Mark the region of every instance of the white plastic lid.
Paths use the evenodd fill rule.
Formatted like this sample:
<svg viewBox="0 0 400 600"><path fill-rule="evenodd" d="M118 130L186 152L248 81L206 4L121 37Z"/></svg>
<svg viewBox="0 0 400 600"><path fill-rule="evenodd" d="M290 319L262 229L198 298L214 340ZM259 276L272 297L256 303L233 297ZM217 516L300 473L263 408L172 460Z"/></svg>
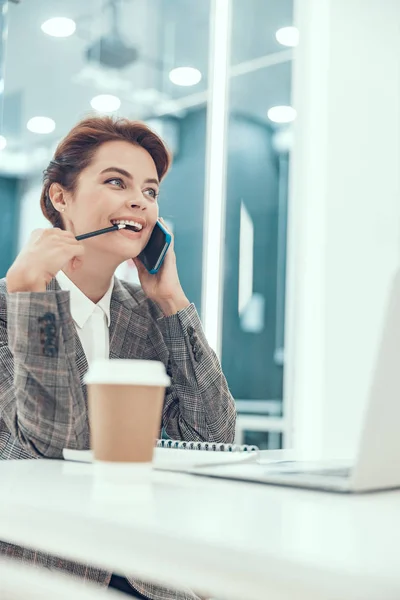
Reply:
<svg viewBox="0 0 400 600"><path fill-rule="evenodd" d="M170 386L170 379L166 373L164 363L157 361L121 359L96 359L91 365L84 379L85 384L97 384L157 386L166 387Z"/></svg>

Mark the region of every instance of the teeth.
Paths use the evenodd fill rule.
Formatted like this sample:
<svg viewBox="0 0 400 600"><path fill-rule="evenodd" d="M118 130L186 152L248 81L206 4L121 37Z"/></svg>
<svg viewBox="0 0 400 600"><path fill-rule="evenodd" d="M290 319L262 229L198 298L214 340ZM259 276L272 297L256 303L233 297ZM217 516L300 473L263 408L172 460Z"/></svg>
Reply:
<svg viewBox="0 0 400 600"><path fill-rule="evenodd" d="M128 225L133 227L140 231L143 227L142 224L136 222L132 220L112 220L112 223L115 224L119 224Z"/></svg>

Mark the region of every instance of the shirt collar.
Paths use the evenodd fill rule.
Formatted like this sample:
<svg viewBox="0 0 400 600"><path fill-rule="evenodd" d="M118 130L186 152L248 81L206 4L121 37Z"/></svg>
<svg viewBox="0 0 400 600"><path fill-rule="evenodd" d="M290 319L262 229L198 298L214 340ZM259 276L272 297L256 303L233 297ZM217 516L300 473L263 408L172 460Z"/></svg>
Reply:
<svg viewBox="0 0 400 600"><path fill-rule="evenodd" d="M97 305L89 299L67 276L63 271L59 271L56 276L56 279L61 289L70 292L70 305L71 315L78 327L83 328L87 321L92 315ZM106 316L108 328L110 325L110 310L111 298L114 286L114 278L112 278L110 285L107 291L97 304L103 311Z"/></svg>

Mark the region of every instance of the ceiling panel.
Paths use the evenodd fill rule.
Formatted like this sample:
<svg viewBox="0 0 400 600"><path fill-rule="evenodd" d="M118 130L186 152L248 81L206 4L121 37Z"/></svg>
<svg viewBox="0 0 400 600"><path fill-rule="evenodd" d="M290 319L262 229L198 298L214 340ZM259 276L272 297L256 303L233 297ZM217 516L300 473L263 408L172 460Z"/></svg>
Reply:
<svg viewBox="0 0 400 600"><path fill-rule="evenodd" d="M109 35L112 30L112 14L108 6L110 0L22 0L20 4L10 4L5 86L4 132L11 148L31 148L44 143L44 138L28 132L25 125L29 118L36 115L50 116L57 122L57 128L50 141L56 141L80 118L91 111L90 99L98 93L114 93L120 97L122 102L120 113L132 118L146 118L166 107L172 110L180 104L164 105L168 101L182 101L193 108L205 102L208 83L209 0L119 0L120 13L118 23L119 32L126 44L137 49L137 60L123 69L104 69L98 61L89 62L86 56L87 48L102 36ZM231 64L235 65L285 50L275 40L275 29L292 23L292 0L233 0ZM273 104L290 102L291 62L285 63L232 78L230 100L231 109L249 114L257 118L266 119L266 112ZM41 32L41 24L52 16L69 16L77 22L77 33L70 38L60 39L50 37ZM195 66L203 73L203 81L190 89L174 86L168 79L169 70L176 66Z"/></svg>

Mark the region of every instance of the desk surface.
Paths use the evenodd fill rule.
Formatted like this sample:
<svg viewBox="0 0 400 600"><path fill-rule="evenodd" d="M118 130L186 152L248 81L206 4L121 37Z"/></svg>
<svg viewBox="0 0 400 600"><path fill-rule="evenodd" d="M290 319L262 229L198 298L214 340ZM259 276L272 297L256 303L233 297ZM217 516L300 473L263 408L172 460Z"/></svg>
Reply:
<svg viewBox="0 0 400 600"><path fill-rule="evenodd" d="M300 589L310 598L372 598L382 600L400 597L400 491L358 496L347 496L253 484L228 482L187 475L155 472L151 481L136 482L128 476L111 479L98 474L92 465L43 460L0 461L0 539L101 566L117 572L127 572L162 583L189 586L200 591L235 600L261 600L277 591L281 598L295 598Z"/></svg>

